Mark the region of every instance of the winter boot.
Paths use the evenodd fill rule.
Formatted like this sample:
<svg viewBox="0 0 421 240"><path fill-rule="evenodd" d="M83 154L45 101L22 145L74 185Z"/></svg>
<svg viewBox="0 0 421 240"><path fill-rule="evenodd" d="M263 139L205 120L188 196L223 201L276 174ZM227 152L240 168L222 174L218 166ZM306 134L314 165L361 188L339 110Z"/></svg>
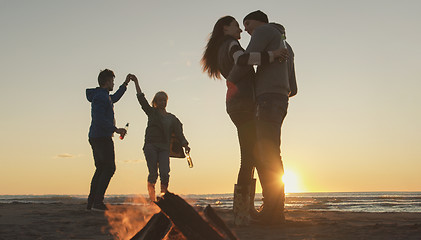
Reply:
<svg viewBox="0 0 421 240"><path fill-rule="evenodd" d="M234 224L237 226L246 226L249 224L250 220L250 215L249 211L250 205L250 197L249 195L250 189L249 185L239 185L235 184L234 189L234 200L233 204L234 220Z"/></svg>
<svg viewBox="0 0 421 240"><path fill-rule="evenodd" d="M156 201L155 192L155 184L153 183L148 182L147 185L149 196L149 197L152 202Z"/></svg>
<svg viewBox="0 0 421 240"><path fill-rule="evenodd" d="M259 211L258 219L259 223L265 225L276 225L285 223L284 206L285 200L284 189L282 185L282 188L274 189L270 192L265 194L263 201L264 202L260 212Z"/></svg>

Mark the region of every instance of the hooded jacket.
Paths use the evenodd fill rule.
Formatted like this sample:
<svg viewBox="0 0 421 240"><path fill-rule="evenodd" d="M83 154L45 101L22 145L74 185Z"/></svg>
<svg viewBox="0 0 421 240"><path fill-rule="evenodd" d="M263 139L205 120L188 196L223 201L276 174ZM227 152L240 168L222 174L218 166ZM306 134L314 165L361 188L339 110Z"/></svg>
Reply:
<svg viewBox="0 0 421 240"><path fill-rule="evenodd" d="M99 87L90 89L86 89L86 96L88 101L91 102L91 116L92 118L88 136L90 138L107 137L111 137L116 130L115 123L113 105L116 102L122 97L125 92L127 88L125 84L122 84L119 88L114 94L110 95L108 90L104 88Z"/></svg>
<svg viewBox="0 0 421 240"><path fill-rule="evenodd" d="M297 91L295 77L295 72L293 62L294 54L291 47L287 43L287 48L291 58L287 61L280 62L276 61L269 64L258 66L256 73L256 97L266 93L275 93L287 96L291 96L295 95ZM249 44L245 53L264 51L272 51L280 48L283 30L278 23L269 23L258 27L254 30Z"/></svg>

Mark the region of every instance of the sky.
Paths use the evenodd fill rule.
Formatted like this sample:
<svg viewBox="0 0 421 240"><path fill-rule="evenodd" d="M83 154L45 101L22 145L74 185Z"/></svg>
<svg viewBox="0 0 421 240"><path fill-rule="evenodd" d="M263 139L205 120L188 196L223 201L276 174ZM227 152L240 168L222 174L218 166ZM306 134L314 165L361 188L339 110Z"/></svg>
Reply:
<svg viewBox="0 0 421 240"><path fill-rule="evenodd" d="M169 96L167 110L177 116L183 123L185 135L190 143L194 168L189 168L185 159L171 159L170 191L181 194L229 193L233 191L239 167L239 147L235 128L225 111L225 80L210 79L201 69L200 60L209 35L217 19L226 15L234 16L241 23L244 16L250 12L259 9L267 14L270 21L283 24L286 28L288 41L294 49L298 94L290 100L288 113L282 128L282 154L286 172L297 179L290 191L320 192L381 191L421 191L421 98L419 92L421 88L421 27L421 1L358 0L354 1L321 0L317 1L225 1L215 0L210 2L186 0L174 1L48 1L0 0L0 50L1 88L0 101L2 133L0 140L0 194L88 194L90 181L95 169L87 135L90 123L90 105L85 96L85 89L97 87L97 74L107 67L116 73L116 90L128 73L136 74L145 95L150 100L157 91L166 91ZM115 104L115 114L118 128L131 123L125 140L114 138L117 170L107 190L108 194L146 194L147 169L142 149L147 118L136 99L134 84L130 83L127 91L121 100ZM245 49L251 37L243 31L240 42Z"/></svg>

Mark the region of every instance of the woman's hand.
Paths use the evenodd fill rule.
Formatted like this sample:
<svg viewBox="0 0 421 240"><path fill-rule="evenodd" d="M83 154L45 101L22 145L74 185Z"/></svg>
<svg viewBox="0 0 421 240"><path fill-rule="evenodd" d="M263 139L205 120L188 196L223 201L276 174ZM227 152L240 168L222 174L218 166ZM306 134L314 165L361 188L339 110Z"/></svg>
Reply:
<svg viewBox="0 0 421 240"><path fill-rule="evenodd" d="M187 144L185 147L184 145L185 151L186 152L184 153L189 154L190 150L191 150L189 146Z"/></svg>

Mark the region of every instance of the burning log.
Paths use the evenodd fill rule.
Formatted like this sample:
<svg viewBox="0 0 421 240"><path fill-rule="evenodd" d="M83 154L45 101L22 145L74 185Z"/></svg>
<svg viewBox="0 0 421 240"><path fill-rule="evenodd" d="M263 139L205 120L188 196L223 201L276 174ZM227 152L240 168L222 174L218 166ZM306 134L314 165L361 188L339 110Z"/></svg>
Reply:
<svg viewBox="0 0 421 240"><path fill-rule="evenodd" d="M156 203L166 215L170 218L173 223L177 228L184 236L188 240L225 240L225 238L219 233L194 210L194 208L181 198L173 193L167 192L163 197L156 202Z"/></svg>
<svg viewBox="0 0 421 240"><path fill-rule="evenodd" d="M166 215L161 212L152 216L151 218L145 226L134 236L129 240L160 240L164 238L171 228L172 224L170 220L168 219Z"/></svg>

